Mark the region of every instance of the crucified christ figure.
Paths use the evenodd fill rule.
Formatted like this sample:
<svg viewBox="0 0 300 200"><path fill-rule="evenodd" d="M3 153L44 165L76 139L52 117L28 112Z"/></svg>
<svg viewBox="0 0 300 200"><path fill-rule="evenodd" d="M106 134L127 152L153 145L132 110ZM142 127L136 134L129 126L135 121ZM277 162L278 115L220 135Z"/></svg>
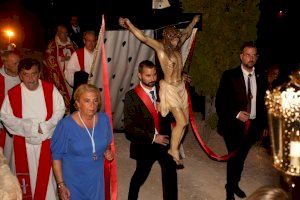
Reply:
<svg viewBox="0 0 300 200"><path fill-rule="evenodd" d="M137 37L142 42L146 44L155 50L163 72L164 78L159 82L160 86L159 92L160 102L158 106L158 109L163 117L167 115L169 111L173 114L176 124L172 131L170 148L168 152L177 164L181 164L181 161L179 153L179 146L184 133L185 129L188 124L188 107L187 94L182 76L183 68L183 64L181 52L180 50L185 41L190 37L193 28L200 19L199 15L196 15L187 27L181 32L173 26L166 27L163 31L163 36L162 40L157 40L147 36L139 29L132 24L128 18L119 18L119 25L127 29Z"/></svg>

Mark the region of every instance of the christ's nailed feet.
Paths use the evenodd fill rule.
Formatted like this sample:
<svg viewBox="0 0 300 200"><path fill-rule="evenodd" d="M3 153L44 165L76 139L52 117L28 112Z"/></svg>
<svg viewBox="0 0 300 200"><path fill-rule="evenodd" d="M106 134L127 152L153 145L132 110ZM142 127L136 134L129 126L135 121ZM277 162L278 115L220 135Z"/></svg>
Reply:
<svg viewBox="0 0 300 200"><path fill-rule="evenodd" d="M177 165L183 165L183 161L180 157L180 154L178 150L173 150L169 149L168 152L168 154L172 156L174 161L175 161Z"/></svg>

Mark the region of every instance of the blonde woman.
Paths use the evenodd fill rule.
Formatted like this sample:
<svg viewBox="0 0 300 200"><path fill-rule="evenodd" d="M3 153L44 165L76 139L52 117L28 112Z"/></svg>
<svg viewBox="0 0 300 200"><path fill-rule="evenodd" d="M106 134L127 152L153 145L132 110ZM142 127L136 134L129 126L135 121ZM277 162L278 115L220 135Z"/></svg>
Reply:
<svg viewBox="0 0 300 200"><path fill-rule="evenodd" d="M74 200L91 199L104 200L104 159L112 160L113 158L112 152L110 151L109 146L112 140L112 130L108 118L105 113L98 112L101 103L99 90L94 85L84 84L77 88L74 95L75 101L76 112L60 121L55 130L51 142L51 146L53 161L53 169L57 183L59 195L60 199L65 200L71 199Z"/></svg>

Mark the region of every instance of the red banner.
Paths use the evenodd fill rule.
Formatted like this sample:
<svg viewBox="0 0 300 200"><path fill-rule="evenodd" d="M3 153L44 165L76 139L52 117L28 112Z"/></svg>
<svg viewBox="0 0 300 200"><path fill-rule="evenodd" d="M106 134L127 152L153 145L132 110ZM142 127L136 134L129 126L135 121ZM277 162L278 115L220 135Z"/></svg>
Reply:
<svg viewBox="0 0 300 200"><path fill-rule="evenodd" d="M112 119L112 115L110 97L109 82L107 65L107 61L105 48L104 43L105 23L104 16L102 16L101 35L101 57L102 67L103 83L104 97L104 101L105 111L109 118L111 127L113 127ZM116 158L114 158L113 161L109 161L105 159L104 165L105 181L105 199L108 200L112 199L113 200L117 200L117 169ZM116 155L116 151L114 142L114 138L113 137L111 145L110 143L111 151L112 151L114 155Z"/></svg>

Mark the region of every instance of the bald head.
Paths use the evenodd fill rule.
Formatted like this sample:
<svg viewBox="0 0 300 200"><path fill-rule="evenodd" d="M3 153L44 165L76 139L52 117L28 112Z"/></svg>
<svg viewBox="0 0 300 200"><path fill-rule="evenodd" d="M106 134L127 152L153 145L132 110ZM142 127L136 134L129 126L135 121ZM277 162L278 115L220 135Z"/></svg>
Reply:
<svg viewBox="0 0 300 200"><path fill-rule="evenodd" d="M18 66L20 61L20 57L18 53L11 51L7 51L9 52L5 52L3 56L3 60L4 68L7 74L11 76L18 76Z"/></svg>
<svg viewBox="0 0 300 200"><path fill-rule="evenodd" d="M62 25L59 25L57 28L57 35L61 42L67 42L68 40L68 32L66 27Z"/></svg>
<svg viewBox="0 0 300 200"><path fill-rule="evenodd" d="M97 37L94 31L86 31L84 34L84 40L83 38L85 48L89 51L92 52L93 52L94 49L96 45L97 39Z"/></svg>

